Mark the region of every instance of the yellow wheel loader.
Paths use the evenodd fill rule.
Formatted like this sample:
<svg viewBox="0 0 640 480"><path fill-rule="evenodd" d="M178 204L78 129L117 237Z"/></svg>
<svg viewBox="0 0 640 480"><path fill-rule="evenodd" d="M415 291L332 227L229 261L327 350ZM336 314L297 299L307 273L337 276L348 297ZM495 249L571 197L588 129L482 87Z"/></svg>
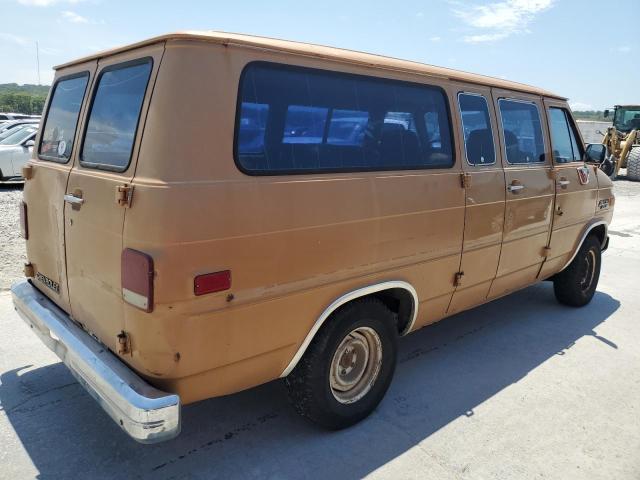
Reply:
<svg viewBox="0 0 640 480"><path fill-rule="evenodd" d="M614 109L613 122L612 126L608 127L602 142L607 147L607 160L602 165L602 169L613 179L617 178L620 168L627 168L627 176L628 180L640 181L640 105L616 105ZM605 110L604 114L605 118L609 116L609 110Z"/></svg>

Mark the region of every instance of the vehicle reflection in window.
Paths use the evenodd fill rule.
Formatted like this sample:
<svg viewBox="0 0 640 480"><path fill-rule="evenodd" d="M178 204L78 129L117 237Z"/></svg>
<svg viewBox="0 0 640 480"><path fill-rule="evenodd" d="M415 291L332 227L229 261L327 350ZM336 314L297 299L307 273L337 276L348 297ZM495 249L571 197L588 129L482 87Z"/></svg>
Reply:
<svg viewBox="0 0 640 480"><path fill-rule="evenodd" d="M510 164L520 164L545 162L544 144L539 113L536 105L528 102L512 100L500 99L499 103L507 160Z"/></svg>
<svg viewBox="0 0 640 480"><path fill-rule="evenodd" d="M52 98L45 122L39 152L44 159L62 162L66 162L70 157L74 142L79 113L85 93L89 75L88 73L83 73L78 76L61 80L55 85Z"/></svg>
<svg viewBox="0 0 640 480"><path fill-rule="evenodd" d="M125 170L129 164L143 100L151 69L151 61L147 60L142 63L118 67L106 70L101 74L91 109L82 150L81 161L84 166L103 168L111 170Z"/></svg>

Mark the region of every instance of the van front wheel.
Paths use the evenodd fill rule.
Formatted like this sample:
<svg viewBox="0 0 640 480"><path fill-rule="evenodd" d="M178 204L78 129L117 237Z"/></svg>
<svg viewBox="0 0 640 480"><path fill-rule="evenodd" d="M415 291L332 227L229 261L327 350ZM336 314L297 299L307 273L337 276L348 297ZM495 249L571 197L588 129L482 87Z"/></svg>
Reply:
<svg viewBox="0 0 640 480"><path fill-rule="evenodd" d="M358 422L370 414L383 398L390 384L395 368L397 353L397 337L396 316L379 299L367 298L352 302L340 308L319 331L296 367L285 380L291 402L299 414L324 427L333 430L345 428Z"/></svg>
<svg viewBox="0 0 640 480"><path fill-rule="evenodd" d="M594 295L599 279L601 263L601 242L595 235L589 235L584 241L576 256L566 269L561 272L554 277L554 292L556 297L559 302L569 306L580 307L589 303Z"/></svg>

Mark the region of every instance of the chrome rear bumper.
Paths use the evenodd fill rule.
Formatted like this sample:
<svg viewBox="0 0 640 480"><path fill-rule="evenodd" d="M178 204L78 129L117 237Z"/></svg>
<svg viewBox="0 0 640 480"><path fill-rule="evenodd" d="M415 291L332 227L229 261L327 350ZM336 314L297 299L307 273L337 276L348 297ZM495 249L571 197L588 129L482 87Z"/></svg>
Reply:
<svg viewBox="0 0 640 480"><path fill-rule="evenodd" d="M105 347L71 321L68 315L59 308L27 281L22 281L11 288L15 307L18 313L40 338L67 366L76 378L111 417L118 424L134 439L142 443L156 443L173 438L180 433L180 399L178 395L166 393L151 386L137 375Z"/></svg>

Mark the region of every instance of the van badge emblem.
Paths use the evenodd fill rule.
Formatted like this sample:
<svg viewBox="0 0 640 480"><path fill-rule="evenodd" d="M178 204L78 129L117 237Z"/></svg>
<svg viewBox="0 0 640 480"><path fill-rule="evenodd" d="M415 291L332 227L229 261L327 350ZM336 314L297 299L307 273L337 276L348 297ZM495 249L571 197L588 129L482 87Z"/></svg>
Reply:
<svg viewBox="0 0 640 480"><path fill-rule="evenodd" d="M585 185L589 183L590 173L590 169L586 166L582 166L584 167L578 167L577 170L579 180L581 185Z"/></svg>
<svg viewBox="0 0 640 480"><path fill-rule="evenodd" d="M54 291L55 293L59 294L60 292L60 288L59 283L52 280L46 276L39 272L37 272L36 275L36 279L38 280L50 289Z"/></svg>

